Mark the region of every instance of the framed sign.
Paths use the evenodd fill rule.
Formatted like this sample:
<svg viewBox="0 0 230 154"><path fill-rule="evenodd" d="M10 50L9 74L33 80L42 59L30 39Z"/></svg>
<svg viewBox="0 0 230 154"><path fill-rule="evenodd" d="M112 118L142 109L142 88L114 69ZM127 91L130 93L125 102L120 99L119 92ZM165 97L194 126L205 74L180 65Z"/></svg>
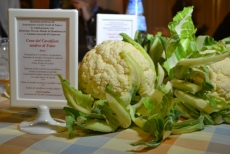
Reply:
<svg viewBox="0 0 230 154"><path fill-rule="evenodd" d="M122 38L119 34L123 32L130 36L132 38L134 38L135 33L137 29L137 16L133 15L107 14L97 14L97 29L96 44L100 44L101 43L105 40L122 40Z"/></svg>
<svg viewBox="0 0 230 154"><path fill-rule="evenodd" d="M36 107L42 104L46 105L50 108L62 108L67 104L57 74L61 74L63 78L68 79L73 87L77 88L78 76L78 14L77 10L41 9L9 9L9 49L10 71L10 93L11 106L22 107Z"/></svg>

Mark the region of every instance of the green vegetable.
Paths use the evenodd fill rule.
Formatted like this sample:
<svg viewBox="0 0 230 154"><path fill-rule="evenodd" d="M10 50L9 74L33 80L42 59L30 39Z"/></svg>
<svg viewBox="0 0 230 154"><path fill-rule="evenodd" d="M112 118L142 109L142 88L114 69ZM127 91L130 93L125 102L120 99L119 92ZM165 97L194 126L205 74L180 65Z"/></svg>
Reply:
<svg viewBox="0 0 230 154"><path fill-rule="evenodd" d="M192 17L193 7L187 7L182 11L178 12L178 14L174 17L172 22L168 26L172 37L168 38L165 46L162 45L162 48L165 48L165 59L163 66L166 71L168 78L167 78L171 83L173 87L175 96L184 103L178 103L177 107L181 109L187 117L197 119L202 114L204 118L204 124L214 124L213 118L210 115L211 113L216 112L225 108L229 107L229 101L225 100L227 96L226 93L222 95L222 92L228 91L228 87L221 84L226 83L229 78L227 77L222 78L222 82L217 84L218 80L214 81L211 77L216 75L214 73L218 73L217 75L221 74L225 74L223 70L228 65L228 61L226 60L230 53L229 50L229 37L217 42L213 38L209 36L201 36L195 37L196 30L192 21ZM217 87L222 89L216 92L216 90ZM226 69L225 72L229 72ZM160 62L159 60L155 62ZM158 47L155 48L158 50Z"/></svg>
<svg viewBox="0 0 230 154"><path fill-rule="evenodd" d="M186 91L188 92L195 93L201 90L202 88L203 87L194 83L188 82L184 80L174 79L173 79L170 81L173 87L182 91Z"/></svg>
<svg viewBox="0 0 230 154"><path fill-rule="evenodd" d="M170 83L169 82L165 85L158 86L158 87L150 97L146 97L142 99L139 105L137 105L129 106L128 110L129 109L132 120L136 125L155 137L157 139L147 142L142 142L132 143L132 145L145 145L149 147L156 147L161 144L164 140L166 138L170 135L172 128L173 119L172 116L169 116L170 111L173 106L177 101L177 99L174 99L172 93L172 87ZM174 113L173 117L175 117Z"/></svg>
<svg viewBox="0 0 230 154"><path fill-rule="evenodd" d="M161 33L159 32L154 36L151 34L143 34L142 32L138 31L136 31L135 35L134 40L142 46L151 58L154 63L154 64L156 67L157 63L160 63L160 65L164 58L163 53L164 53L167 39L166 37L161 36Z"/></svg>
<svg viewBox="0 0 230 154"><path fill-rule="evenodd" d="M211 116L215 123L216 124L220 124L224 122L230 124L230 108L227 108L220 110L212 113Z"/></svg>
<svg viewBox="0 0 230 154"><path fill-rule="evenodd" d="M110 126L105 120L101 120L97 119L87 118L79 116L77 119L77 125L86 129L90 129L96 131L105 132L109 133L107 132L112 132L116 130L117 127Z"/></svg>
<svg viewBox="0 0 230 154"><path fill-rule="evenodd" d="M224 75L225 70L230 64L228 57L230 54L230 37L217 42L211 36L195 36L196 31L192 19L193 6L185 8L176 15L168 26L171 34L169 38L163 37L159 31L154 37L154 35L137 31L134 39L130 38L127 34L121 33L123 41L105 41L97 46L86 54L79 69L79 90L71 87L69 82L58 75L67 101L67 107L63 108L66 113L66 125L70 137L78 133L77 129L86 129L103 132L111 132L115 131L119 128L127 128L133 123L156 138L147 142L142 142L132 143L133 146L139 145L143 145L154 148L160 145L166 138L172 134L179 134L188 133L204 129L205 125L211 125L224 123L230 123L230 97L224 93L229 91L228 84L224 86L218 82L218 78L214 79L216 74L221 74L227 77L222 81L229 80L228 75ZM186 118L186 120L179 121L180 117Z"/></svg>
<svg viewBox="0 0 230 154"><path fill-rule="evenodd" d="M166 56L167 60L165 61L164 66L168 73L169 75L170 69L171 69L176 66L178 62L182 59L186 58L192 53L196 50L195 41L195 35L196 29L195 29L192 21L192 17L193 7L187 7L182 11L177 13L177 15L173 18L173 22L169 23L168 28L169 26L170 32L172 37L169 40L167 45L166 46Z"/></svg>
<svg viewBox="0 0 230 154"><path fill-rule="evenodd" d="M193 106L197 109L204 112L209 114L213 112L215 109L208 100L205 100L197 97L191 94L189 94L179 90L175 90L174 94L175 94L176 97L189 104Z"/></svg>
<svg viewBox="0 0 230 154"><path fill-rule="evenodd" d="M90 95L81 93L81 91L74 89L76 88L71 87L68 81L64 79L59 75L58 76L62 85L64 94L68 102L68 107L64 107L64 110L68 116L66 118L66 125L68 129L70 138L74 134L74 130L78 127L80 127L97 131L106 132L110 132L114 131L119 127L126 128L130 126L131 122L131 118L126 109L125 108L124 104L120 98L116 96L112 89L110 85L106 85L106 100L101 100L95 101ZM81 102L89 100L87 105Z"/></svg>
<svg viewBox="0 0 230 154"><path fill-rule="evenodd" d="M142 103L143 106L129 110L133 121L140 127L149 132L146 128L152 126L143 127L148 123L148 119L153 115L158 115L157 119L164 123L168 123L169 128L166 132L174 134L179 134L202 130L205 125L211 125L215 124L214 119L214 112L217 116L217 111L227 107L228 102L220 99L210 93L215 89L215 83L212 82L210 76L211 70L207 65L213 64L228 57L230 53L226 45L228 41L217 42L212 38L208 36L201 36L195 37L196 30L192 21L192 17L193 7L187 7L176 15L168 26L172 37L161 40L158 33L156 36L146 34L141 36L138 31L135 36L135 40L140 43L153 60L154 64L158 66L157 71L157 88L151 97L144 99ZM166 106L165 109L176 109L181 111L180 115L190 119L180 122L176 121L173 113L169 110L163 111L161 109L161 101L166 103L166 93L164 93L158 88L168 81L172 84L172 90L175 97L175 106ZM145 145L151 147L156 147L163 141L161 137L164 130L162 125L153 118L152 123L156 122L163 131L160 131L154 126L158 133L154 132L150 133L154 136L158 136L155 141L137 143L134 145ZM167 74L162 73L162 67L159 67L159 64L163 66ZM159 117L157 110L165 113ZM162 117L170 117L168 121L164 121ZM145 112L143 105L147 108ZM165 79L161 80L163 75ZM149 114L145 115L144 116L144 112Z"/></svg>
<svg viewBox="0 0 230 154"><path fill-rule="evenodd" d="M154 39L152 43L148 52L148 53L155 65L156 66L158 62L160 63L162 58L164 57L162 57L164 50L165 52L165 48L166 38L164 37L162 37L160 33L157 33L154 37Z"/></svg>
<svg viewBox="0 0 230 154"><path fill-rule="evenodd" d="M182 122L174 123L173 122L173 126L171 134L179 134L190 133L196 131L203 130L204 128L204 124L203 122L204 118L205 117L201 116L197 119L190 119Z"/></svg>
<svg viewBox="0 0 230 154"><path fill-rule="evenodd" d="M162 85L164 80L165 74L165 72L161 65L158 63L157 66L157 86L158 86Z"/></svg>
<svg viewBox="0 0 230 154"><path fill-rule="evenodd" d="M198 36L196 39L195 34L196 30L192 21L192 17L193 7L186 7L183 11L179 12L173 19L173 22L169 23L168 27L169 27L172 36L169 40L167 45L166 46L166 61L164 62L164 66L170 76L173 77L174 73L171 73L171 69L178 65L189 66L198 66L210 64L224 59L229 56L230 52L227 52L227 50L226 46L222 43L215 42L214 39L209 36Z"/></svg>
<svg viewBox="0 0 230 154"><path fill-rule="evenodd" d="M109 107L112 111L112 112L116 117L116 118L119 122L120 126L123 128L128 128L131 124L131 118L127 111L126 110L124 104L120 98L116 96L116 95L113 91L111 86L109 85L107 85L106 90L106 98L108 102Z"/></svg>
<svg viewBox="0 0 230 154"><path fill-rule="evenodd" d="M94 99L89 94L87 95L83 95L82 92L75 89L71 87L69 81L64 79L59 75L58 76L62 84L62 86L63 92L67 101L68 106L72 107L74 109L78 110L83 113L90 114L91 112L91 107L93 103Z"/></svg>
<svg viewBox="0 0 230 154"><path fill-rule="evenodd" d="M152 115L158 115L157 118L163 123L169 123L170 129L166 131L169 133L176 134L187 133L204 129L204 125L211 125L215 124L215 117L221 117L223 123L224 116L218 111L229 107L229 102L211 93L215 89L216 85L211 79L210 74L212 71L208 65L212 64L214 65L218 62L223 60L229 56L229 38L219 42L216 42L211 36L201 36L195 37L196 30L192 21L193 6L185 8L181 11L173 18L173 22L169 23L168 27L172 36L169 38L161 39L164 37L160 37L159 33L155 36L136 32L135 41L142 45L157 67L157 88L151 97L144 99L138 106L138 108L131 108L130 113L133 121L140 127L149 132L146 128L151 126L144 127L148 122L148 118L152 117ZM163 112L161 109L161 101L165 103L166 93L159 89L167 80L171 83L173 88L175 99L175 106L166 106L165 109L171 109L180 110L180 115L189 119L181 122L173 121L175 115L170 110L166 110L163 115L159 117L157 110ZM162 138L163 127L154 117L152 123L158 123L159 127L161 127L162 131L159 131L156 126L154 126L158 133L154 132L150 133L154 136L158 136L155 141L137 143L134 145L145 145L151 147L157 147L162 140ZM164 74L162 67L159 67L159 64L163 66L166 74ZM170 119L169 121L164 121L162 117ZM225 115L226 122L229 117ZM165 79L161 80L163 75ZM143 103L143 107L139 105ZM144 114L144 112L149 114Z"/></svg>

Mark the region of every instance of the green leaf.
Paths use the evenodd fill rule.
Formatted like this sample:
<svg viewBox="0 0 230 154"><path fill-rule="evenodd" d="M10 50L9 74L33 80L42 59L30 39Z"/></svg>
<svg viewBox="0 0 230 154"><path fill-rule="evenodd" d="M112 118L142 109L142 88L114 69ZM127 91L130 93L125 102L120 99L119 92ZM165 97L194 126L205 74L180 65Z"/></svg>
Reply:
<svg viewBox="0 0 230 154"><path fill-rule="evenodd" d="M66 128L67 126L69 138L72 138L74 135L76 131L77 126L76 121L77 117L81 115L80 114L79 111L76 110L72 108L68 107L64 107L63 109L67 116L65 118L66 124Z"/></svg>
<svg viewBox="0 0 230 154"><path fill-rule="evenodd" d="M197 48L201 55L202 54L209 54L211 51L212 55L214 53L219 54L227 51L227 49L223 43L221 42L216 42L213 37L207 36L199 36L196 38L196 42ZM202 51L206 51L206 52L203 53ZM209 52L207 52L208 49Z"/></svg>
<svg viewBox="0 0 230 154"><path fill-rule="evenodd" d="M147 33L139 32L141 31L137 31L135 32L134 41L137 42L139 44L147 51L149 50L150 46L152 43L154 37L153 36L153 35Z"/></svg>
<svg viewBox="0 0 230 154"><path fill-rule="evenodd" d="M124 58L128 66L130 71L129 76L129 85L132 85L132 88L130 92L126 96L122 98L124 101L128 101L129 102L124 102L126 107L131 102L132 96L136 94L138 90L142 90L145 79L144 72L142 68L141 67L132 56L125 51L121 51L123 52L120 52L120 56ZM144 91L146 90L144 89L143 89Z"/></svg>
<svg viewBox="0 0 230 154"><path fill-rule="evenodd" d="M215 55L216 54L210 55L207 57L192 58L188 59L183 59L178 62L177 65L193 66L196 66L207 65L223 60L229 56L230 54L230 52L224 52L223 54Z"/></svg>
<svg viewBox="0 0 230 154"><path fill-rule="evenodd" d="M176 103L176 107L182 112L189 116L189 118L196 119L200 116L200 112L198 110L197 111L195 107L187 103L185 103L182 101Z"/></svg>
<svg viewBox="0 0 230 154"><path fill-rule="evenodd" d="M132 143L131 145L135 146L140 145L144 145L153 148L155 148L161 144L164 140L164 139L168 137L171 133L173 121L172 115L171 117L170 115L165 118L159 113L151 116L144 122L143 129L156 138L157 139L146 142L140 142Z"/></svg>
<svg viewBox="0 0 230 154"><path fill-rule="evenodd" d="M177 89L188 92L195 93L201 90L202 88L203 87L194 83L189 82L184 80L180 80L173 78L175 79L173 79L170 81L172 85L175 89Z"/></svg>
<svg viewBox="0 0 230 154"><path fill-rule="evenodd" d="M72 138L74 135L77 127L76 120L71 116L66 116L65 118L66 124L66 128L67 126L69 138Z"/></svg>
<svg viewBox="0 0 230 154"><path fill-rule="evenodd" d="M151 34L146 34L143 41L141 45L142 45L142 46L145 50L148 54L150 50L150 48L154 40L154 36Z"/></svg>
<svg viewBox="0 0 230 154"><path fill-rule="evenodd" d="M71 87L69 81L62 78L61 75L58 74L58 76L62 85L62 90L63 88L64 95L67 101L67 105L83 113L90 114L91 112L91 108L94 100L92 96L91 98L91 95L84 94L80 91L76 89L73 87Z"/></svg>
<svg viewBox="0 0 230 154"><path fill-rule="evenodd" d="M161 36L155 36L152 44L151 45L149 50L148 53L154 63L154 64L156 67L158 62L159 63L163 53L165 49L164 43L162 43L167 41Z"/></svg>
<svg viewBox="0 0 230 154"><path fill-rule="evenodd" d="M214 107L210 104L208 100L205 100L194 95L178 90L177 91L176 89L174 93L177 98L185 102L186 103L187 103L196 108L197 110L202 111L209 114L215 111L215 107Z"/></svg>
<svg viewBox="0 0 230 154"><path fill-rule="evenodd" d="M190 74L192 75L188 76L188 80L201 85L202 87L202 94L203 96L203 92L210 91L214 90L214 86L210 79L210 71L208 67L206 66L202 66L198 67L191 67Z"/></svg>
<svg viewBox="0 0 230 154"><path fill-rule="evenodd" d="M117 128L117 126L111 125L110 125L105 121L107 120L101 120L97 119L87 118L80 116L77 119L77 125L86 129L90 129L95 131L104 132L114 132Z"/></svg>
<svg viewBox="0 0 230 154"><path fill-rule="evenodd" d="M204 117L204 121L203 121L205 125L214 125L215 123L211 116L209 114L201 112L201 115L205 116Z"/></svg>
<svg viewBox="0 0 230 154"><path fill-rule="evenodd" d="M76 110L72 108L68 107L64 107L63 109L66 114L67 115L73 117L75 119L77 119L78 115L79 117L80 115L79 111Z"/></svg>
<svg viewBox="0 0 230 154"><path fill-rule="evenodd" d="M142 142L132 143L131 145L135 146L140 145L145 145L149 147L155 148L155 147L159 146L163 139L163 132L164 124L164 120L162 116L163 115L157 114L154 115L149 117L148 118L146 122L145 122L143 126L143 130L147 131L147 132L155 137L156 137L156 139L148 142Z"/></svg>
<svg viewBox="0 0 230 154"><path fill-rule="evenodd" d="M99 100L95 102L94 107L97 107L100 111L100 112L106 120L106 121L109 125L115 127L113 128L117 128L120 124L120 123L117 118L116 114L114 112L111 108L106 100Z"/></svg>
<svg viewBox="0 0 230 154"><path fill-rule="evenodd" d="M227 37L221 40L220 42L224 43L226 47L227 50L230 51L230 36L228 37Z"/></svg>
<svg viewBox="0 0 230 154"><path fill-rule="evenodd" d="M162 135L162 139L156 140L152 140L148 142L141 142L131 143L131 145L136 146L140 145L144 145L151 148L155 148L159 146L160 145L162 140L163 140L163 136Z"/></svg>
<svg viewBox="0 0 230 154"><path fill-rule="evenodd" d="M157 64L157 86L161 86L163 83L165 76L165 72L161 65L158 63Z"/></svg>
<svg viewBox="0 0 230 154"><path fill-rule="evenodd" d="M220 124L224 122L223 119L222 115L221 114L217 112L214 112L211 114L210 115L213 120L215 124Z"/></svg>
<svg viewBox="0 0 230 154"><path fill-rule="evenodd" d="M175 35L179 35L181 39L192 37L194 37L194 36L196 32L196 28L195 30L194 25L192 19L193 6L189 6L191 7L186 7L181 11L176 14L173 19L173 22L169 23L168 27L170 30L172 36Z"/></svg>
<svg viewBox="0 0 230 154"><path fill-rule="evenodd" d="M203 119L204 121L204 116L201 116L197 119L190 119L180 122L174 123L172 124L173 128L172 126L172 130L171 134L178 134L191 133L191 132L203 130L205 126L204 127Z"/></svg>
<svg viewBox="0 0 230 154"><path fill-rule="evenodd" d="M109 107L112 111L112 112L116 117L119 122L121 127L124 128L128 128L131 124L131 118L128 112L125 108L124 104L120 98L115 94L111 86L109 85L107 85L105 90L106 94L106 99L108 103Z"/></svg>
<svg viewBox="0 0 230 154"><path fill-rule="evenodd" d="M142 128L144 124L146 121L146 119L145 119L141 116L136 117L134 116L138 113L136 113L136 108L131 106L129 108L129 113L133 122L139 127Z"/></svg>
<svg viewBox="0 0 230 154"><path fill-rule="evenodd" d="M169 23L168 27L169 27L171 33L171 37L168 41L166 48L166 60L163 65L170 77L174 77L175 70L172 69L178 65L189 66L198 66L211 64L218 61L222 60L229 56L230 52L227 52L225 41L216 42L212 37L208 36L201 36L195 37L196 30L192 21L193 6L189 7L185 7L183 11L178 12L178 14L173 18L173 22Z"/></svg>
<svg viewBox="0 0 230 154"><path fill-rule="evenodd" d="M139 51L140 51L147 61L149 62L151 69L155 71L155 67L153 62L150 57L145 50L140 44L136 42L125 33L121 33L119 34L123 37L123 41L126 42L130 43L131 44Z"/></svg>

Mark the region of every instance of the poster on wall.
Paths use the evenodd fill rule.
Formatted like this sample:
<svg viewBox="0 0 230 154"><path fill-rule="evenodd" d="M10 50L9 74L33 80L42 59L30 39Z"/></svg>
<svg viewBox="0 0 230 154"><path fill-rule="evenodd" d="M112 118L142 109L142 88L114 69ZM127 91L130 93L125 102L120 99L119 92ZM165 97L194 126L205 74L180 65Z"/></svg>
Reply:
<svg viewBox="0 0 230 154"><path fill-rule="evenodd" d="M78 27L78 12L75 10L62 10L22 9L9 9L9 25L11 25L9 30L10 64L10 89L11 106L26 107L36 107L42 104L44 104L51 108L62 108L67 104L62 90L61 84L57 75L60 74L65 79L69 80L73 87L77 88L78 52L78 32L76 27Z"/></svg>

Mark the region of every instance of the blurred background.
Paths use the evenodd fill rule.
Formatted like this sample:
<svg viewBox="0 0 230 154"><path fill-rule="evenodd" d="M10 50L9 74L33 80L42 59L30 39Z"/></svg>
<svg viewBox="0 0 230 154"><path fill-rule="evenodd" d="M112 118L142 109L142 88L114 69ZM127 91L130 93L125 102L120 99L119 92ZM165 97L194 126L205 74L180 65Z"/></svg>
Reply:
<svg viewBox="0 0 230 154"><path fill-rule="evenodd" d="M146 17L147 27L147 32L154 34L158 31L162 31L163 35L170 35L167 27L168 23L172 21L173 16L179 11L183 9L183 7L193 5L194 7L193 17L193 21L197 29L197 35L208 35L212 36L218 26L222 21L227 14L230 13L230 0L142 0L144 8L144 16ZM125 14L127 5L129 0L99 0L99 4L101 7L116 11L122 14ZM39 9L40 8L44 9L49 8L49 0L20 0L21 4L21 8L35 8ZM64 5L65 1L66 0L62 0Z"/></svg>

